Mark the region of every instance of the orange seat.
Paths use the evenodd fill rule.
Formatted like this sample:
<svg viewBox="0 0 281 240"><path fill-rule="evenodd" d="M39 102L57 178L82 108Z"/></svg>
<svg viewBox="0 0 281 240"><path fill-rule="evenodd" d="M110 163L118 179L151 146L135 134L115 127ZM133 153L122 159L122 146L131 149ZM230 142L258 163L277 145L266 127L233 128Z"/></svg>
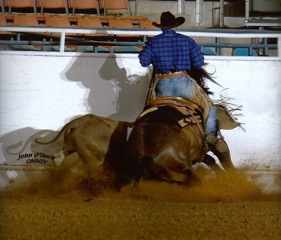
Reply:
<svg viewBox="0 0 281 240"><path fill-rule="evenodd" d="M37 4L37 6L41 8L40 13L41 11L41 15L42 14L46 11L53 13L56 13L63 9L64 9L65 13L68 14L69 14L69 11L68 4L67 0L36 0Z"/></svg>
<svg viewBox="0 0 281 240"><path fill-rule="evenodd" d="M131 14L131 12L129 2L128 0L100 0L100 9L103 9L104 11L104 15L108 14L107 13L107 11L111 11L119 13L128 12L130 16Z"/></svg>
<svg viewBox="0 0 281 240"><path fill-rule="evenodd" d="M86 17L82 16L84 17L78 17L77 23L77 27L82 28L103 28L102 23L100 18L96 16L97 17ZM107 34L82 34L83 36L92 37L96 37L107 36Z"/></svg>
<svg viewBox="0 0 281 240"><path fill-rule="evenodd" d="M67 16L51 15L46 15L46 19L45 24L46 27L71 27L71 24L69 18Z"/></svg>
<svg viewBox="0 0 281 240"><path fill-rule="evenodd" d="M129 19L118 20L114 19L109 19L109 25L107 25L111 28L117 28L130 29L134 28L132 21ZM134 36L130 34L117 34L119 35L114 35L114 37L123 38L121 39L128 38L131 40L133 39L131 38L139 38L139 36ZM128 32L130 32L129 30Z"/></svg>
<svg viewBox="0 0 281 240"><path fill-rule="evenodd" d="M8 24L7 20L5 15L1 15L0 13L0 26L7 26Z"/></svg>
<svg viewBox="0 0 281 240"><path fill-rule="evenodd" d="M9 11L8 9L9 14L11 13L12 9L16 8L17 10L18 11L22 9L34 8L33 9L34 13L37 13L37 9L36 2L35 0L9 0L4 3L7 4L8 2Z"/></svg>
<svg viewBox="0 0 281 240"><path fill-rule="evenodd" d="M64 15L46 15L45 18L45 25L46 27L57 28L71 28L71 22L69 21L73 20L73 17ZM43 46L43 51L58 51L60 50L60 46L53 45L51 46ZM65 51L69 51L73 52L78 47L75 45L71 44L65 46ZM70 33L65 33L66 37L76 37L77 35L78 34ZM46 33L51 36L56 36L54 37L60 36L60 33L48 33L50 32Z"/></svg>
<svg viewBox="0 0 281 240"><path fill-rule="evenodd" d="M7 26L12 26L13 24L14 14L0 14L0 20L2 24L6 26L9 25Z"/></svg>
<svg viewBox="0 0 281 240"><path fill-rule="evenodd" d="M13 18L11 16L7 15L0 14L0 26L10 26L13 24L11 23ZM15 33L12 32L0 31L1 40L10 40L15 37ZM7 48L7 45L1 45L0 47L3 51L4 50Z"/></svg>
<svg viewBox="0 0 281 240"><path fill-rule="evenodd" d="M100 19L98 18L93 18L83 17L79 17L77 21L77 25L78 27L87 28L102 28L102 24Z"/></svg>
<svg viewBox="0 0 281 240"><path fill-rule="evenodd" d="M14 19L13 24L19 26L39 26L39 23L37 17L34 15L14 15Z"/></svg>
<svg viewBox="0 0 281 240"><path fill-rule="evenodd" d="M109 19L109 27L112 28L133 28L133 24L132 24L131 20L127 19L118 20L114 19Z"/></svg>
<svg viewBox="0 0 281 240"><path fill-rule="evenodd" d="M116 19L116 16L110 15L106 16L89 16L89 18L96 18L98 17L102 23L103 26L108 26L109 24L109 19Z"/></svg>
<svg viewBox="0 0 281 240"><path fill-rule="evenodd" d="M39 23L37 18L36 15L24 15L15 14L11 15L0 15L0 25L3 26L9 26L11 25L16 26L29 26L27 27L39 26ZM39 45L31 45L11 44L7 44L5 48L2 44L1 48L8 50L27 50L36 51L41 50L41 46ZM1 39L5 39L6 37L6 40L12 39L13 35L15 35L15 33L7 32L1 32ZM21 37L25 38L25 34L17 33L16 36L17 40L25 40ZM13 23L11 23L11 20L13 20ZM11 43L15 42L11 41Z"/></svg>
<svg viewBox="0 0 281 240"><path fill-rule="evenodd" d="M146 29L160 29L152 25L152 21L148 20L140 20L139 24L139 28ZM147 36L143 36L144 38L143 42L144 41L146 41L146 37L150 38L151 37L154 35L149 35ZM159 23L159 20L155 21L155 22Z"/></svg>
<svg viewBox="0 0 281 240"><path fill-rule="evenodd" d="M100 15L99 6L98 0L68 0L69 9L70 8L72 8L72 14L74 15L76 11L77 10L81 10L79 11L84 12L88 14L94 12L95 12L99 15Z"/></svg>
<svg viewBox="0 0 281 240"><path fill-rule="evenodd" d="M152 21L148 20L142 20L142 18L139 22L139 27L142 28L148 29L152 29L156 28L156 29L158 28L152 25Z"/></svg>
<svg viewBox="0 0 281 240"><path fill-rule="evenodd" d="M45 19L45 25L46 27L57 28L73 28L70 21L74 18L73 17L64 15L46 15ZM78 35L74 33L66 33L65 35L68 37L75 37ZM48 33L48 34L56 36L61 34L60 33Z"/></svg>

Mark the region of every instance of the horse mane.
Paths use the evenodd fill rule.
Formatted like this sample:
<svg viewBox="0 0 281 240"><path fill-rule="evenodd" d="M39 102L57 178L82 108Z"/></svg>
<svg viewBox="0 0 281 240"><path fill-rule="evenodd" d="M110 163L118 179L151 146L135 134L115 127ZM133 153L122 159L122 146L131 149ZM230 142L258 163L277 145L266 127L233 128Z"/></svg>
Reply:
<svg viewBox="0 0 281 240"><path fill-rule="evenodd" d="M203 68L198 69L192 66L191 70L189 71L188 72L189 76L193 78L202 89L209 95L213 95L213 92L210 91L208 87L206 87L205 83L206 79L207 79L219 85L213 78L211 73L209 73ZM205 65L207 65L206 63Z"/></svg>

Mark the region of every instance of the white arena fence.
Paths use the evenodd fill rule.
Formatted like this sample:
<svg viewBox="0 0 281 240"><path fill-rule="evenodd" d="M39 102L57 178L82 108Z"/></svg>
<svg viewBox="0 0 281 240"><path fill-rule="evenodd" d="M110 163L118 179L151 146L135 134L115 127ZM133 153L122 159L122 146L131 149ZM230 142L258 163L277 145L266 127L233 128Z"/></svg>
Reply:
<svg viewBox="0 0 281 240"><path fill-rule="evenodd" d="M0 151L0 189L8 189L20 186L48 175L55 167L54 158L56 149L34 145L33 138L48 131L51 139L64 124L76 116L91 113L120 120L134 120L143 108L146 98L152 72L152 68L141 68L138 59L138 52L148 37L159 34L160 30L134 29L114 29L110 28L94 29L30 27L5 26L0 28L1 35L0 44L0 85L1 97L0 120L1 124L0 129L1 146ZM281 82L280 66L281 62L281 32L275 31L211 29L207 30L179 30L179 32L195 39L200 45L208 63L207 70L214 73L215 78L224 88L209 83L215 99L219 99L221 95L239 105L243 105L241 121L246 131L237 129L222 132L230 146L233 162L238 167L251 166L251 176L255 175L269 186L273 185L280 191L281 128L280 123L281 110L280 106ZM85 40L79 36L89 34L110 36L111 42L94 38ZM15 39L2 39L2 33L14 33ZM38 50L34 49L38 45L43 46ZM268 172L271 177L266 178Z"/></svg>

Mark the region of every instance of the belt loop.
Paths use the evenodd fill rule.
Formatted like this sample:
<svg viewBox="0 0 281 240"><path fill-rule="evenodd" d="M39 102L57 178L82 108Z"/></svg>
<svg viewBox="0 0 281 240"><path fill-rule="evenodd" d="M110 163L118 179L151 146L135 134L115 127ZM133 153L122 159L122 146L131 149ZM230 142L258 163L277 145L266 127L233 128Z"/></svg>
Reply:
<svg viewBox="0 0 281 240"><path fill-rule="evenodd" d="M157 76L159 80L161 80L169 78L173 78L181 76L187 76L187 72L186 71L182 71L180 72L168 73L160 75L160 74Z"/></svg>

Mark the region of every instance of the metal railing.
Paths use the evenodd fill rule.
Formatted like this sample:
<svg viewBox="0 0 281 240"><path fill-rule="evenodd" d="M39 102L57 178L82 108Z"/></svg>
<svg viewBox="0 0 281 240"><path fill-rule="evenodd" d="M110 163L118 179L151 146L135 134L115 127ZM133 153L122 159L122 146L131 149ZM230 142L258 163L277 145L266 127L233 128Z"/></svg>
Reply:
<svg viewBox="0 0 281 240"><path fill-rule="evenodd" d="M281 13L278 18L263 19L252 19L250 16L251 4L251 0L245 0L245 16L244 25L247 26L264 27L280 27L281 25L281 18L280 20ZM277 10L278 12L278 9Z"/></svg>
<svg viewBox="0 0 281 240"><path fill-rule="evenodd" d="M118 46L129 47L135 46L140 48L145 42L147 38L161 33L161 30L156 29L147 30L149 29L134 28L130 29L104 28L88 29L68 28L28 27L4 26L0 28L0 32L5 32L14 33L16 37L15 39L0 40L0 45L5 45L10 46L19 45L23 46L30 45L57 46L57 51L60 53L65 53L66 45L91 46L97 47L106 45L114 47ZM205 49L209 49L209 53L206 50L206 55L213 55L217 57L231 57L224 54L223 49L231 49L231 51L238 48L243 49L248 49L248 54L242 56L247 57L264 57L277 59L281 59L281 31L238 30L217 30L205 29L207 30L178 30L179 33L198 39L198 42L201 47L203 54ZM88 34L94 34L107 36L111 36L111 40L105 40L85 39L80 36ZM30 34L30 40L21 40L21 34ZM32 39L32 35L42 36L42 40L40 41ZM273 50L275 54L269 55L269 50ZM126 41L118 38L126 36ZM259 52L254 55L255 49ZM67 36L71 33L71 37ZM49 41L45 39L49 37ZM12 51L8 49L4 51Z"/></svg>

